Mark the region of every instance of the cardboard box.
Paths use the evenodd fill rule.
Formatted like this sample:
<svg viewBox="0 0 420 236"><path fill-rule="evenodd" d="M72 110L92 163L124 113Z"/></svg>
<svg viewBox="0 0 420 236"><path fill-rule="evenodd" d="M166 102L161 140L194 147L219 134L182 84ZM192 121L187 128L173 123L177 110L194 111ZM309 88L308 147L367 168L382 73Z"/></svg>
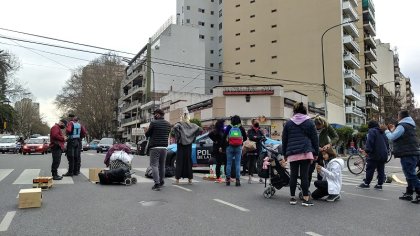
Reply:
<svg viewBox="0 0 420 236"><path fill-rule="evenodd" d="M104 169L100 168L90 168L89 171L89 180L92 182L99 182L99 180L98 173L102 171Z"/></svg>
<svg viewBox="0 0 420 236"><path fill-rule="evenodd" d="M31 189L21 189L19 193L19 200L18 207L21 208L32 208L41 207L42 199L42 192L41 188L33 188Z"/></svg>
<svg viewBox="0 0 420 236"><path fill-rule="evenodd" d="M52 187L53 187L53 181L52 177L38 177L34 179L33 180L33 188L37 188L48 189Z"/></svg>

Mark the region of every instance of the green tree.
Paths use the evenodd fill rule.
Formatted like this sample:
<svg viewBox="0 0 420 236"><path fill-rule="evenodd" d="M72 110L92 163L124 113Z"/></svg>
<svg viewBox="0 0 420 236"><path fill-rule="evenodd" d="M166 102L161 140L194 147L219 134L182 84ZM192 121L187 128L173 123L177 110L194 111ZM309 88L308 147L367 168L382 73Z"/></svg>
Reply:
<svg viewBox="0 0 420 236"><path fill-rule="evenodd" d="M191 121L190 122L195 124L199 126L200 127L202 127L202 123L200 119L194 118L193 118L189 120Z"/></svg>
<svg viewBox="0 0 420 236"><path fill-rule="evenodd" d="M352 139L354 131L351 127L344 126L342 127L336 129L336 130L339 137L339 142L344 149L345 149L348 142Z"/></svg>

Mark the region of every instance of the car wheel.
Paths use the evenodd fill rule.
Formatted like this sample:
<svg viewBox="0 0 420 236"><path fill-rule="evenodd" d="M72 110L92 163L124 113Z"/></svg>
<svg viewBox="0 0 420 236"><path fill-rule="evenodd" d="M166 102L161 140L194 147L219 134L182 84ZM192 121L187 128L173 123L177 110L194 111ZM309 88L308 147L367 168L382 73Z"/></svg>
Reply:
<svg viewBox="0 0 420 236"><path fill-rule="evenodd" d="M97 150L97 153L99 153L99 150Z"/></svg>

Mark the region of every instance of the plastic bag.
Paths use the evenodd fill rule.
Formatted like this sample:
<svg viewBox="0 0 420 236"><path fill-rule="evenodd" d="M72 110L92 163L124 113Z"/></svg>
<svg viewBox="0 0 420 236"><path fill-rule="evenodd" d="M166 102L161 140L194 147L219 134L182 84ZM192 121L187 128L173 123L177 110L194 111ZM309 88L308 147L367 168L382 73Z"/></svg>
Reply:
<svg viewBox="0 0 420 236"><path fill-rule="evenodd" d="M130 164L133 158L133 156L126 153L127 152L121 151L116 151L111 155L110 159L111 161L120 160L125 163L128 164Z"/></svg>

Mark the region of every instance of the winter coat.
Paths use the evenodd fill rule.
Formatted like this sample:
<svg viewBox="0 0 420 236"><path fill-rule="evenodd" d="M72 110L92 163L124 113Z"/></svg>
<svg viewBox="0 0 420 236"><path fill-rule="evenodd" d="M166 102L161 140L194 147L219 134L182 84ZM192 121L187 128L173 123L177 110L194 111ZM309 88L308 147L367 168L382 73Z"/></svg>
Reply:
<svg viewBox="0 0 420 236"><path fill-rule="evenodd" d="M261 139L262 141L265 137L261 129L256 129L252 127L252 128L249 129L247 133L249 141L250 140L256 142L256 150L252 152L261 153L262 148Z"/></svg>
<svg viewBox="0 0 420 236"><path fill-rule="evenodd" d="M195 140L196 137L202 132L202 128L197 125L193 123L181 122L179 122L174 126L173 131L174 135L177 142L178 143L184 145L188 145L192 144Z"/></svg>
<svg viewBox="0 0 420 236"><path fill-rule="evenodd" d="M60 128L58 124L56 124L51 128L50 133L50 143L49 147L53 149L56 145L59 146L63 151L64 149L64 145L65 139L63 133L62 133Z"/></svg>
<svg viewBox="0 0 420 236"><path fill-rule="evenodd" d="M222 148L222 153L226 151L227 143L225 139L224 138L224 133L223 131L213 130L213 131L209 133L209 137L213 142L213 155L216 156L220 154L219 151L220 148Z"/></svg>
<svg viewBox="0 0 420 236"><path fill-rule="evenodd" d="M368 159L369 158L373 160L386 162L385 161L387 160L389 147L388 139L384 133L379 127L375 127L368 130L366 145L365 150L368 155Z"/></svg>
<svg viewBox="0 0 420 236"><path fill-rule="evenodd" d="M333 194L335 195L340 194L342 186L342 171L344 167L344 162L342 159L338 158L334 158L327 164L326 168L322 167L320 173L320 174L323 178L323 180L328 182L328 192L329 194Z"/></svg>
<svg viewBox="0 0 420 236"><path fill-rule="evenodd" d="M159 147L166 147L168 146L168 142L169 134L171 127L170 123L162 118L158 119L156 119L151 122L149 127L145 134L146 137L150 138L148 148Z"/></svg>
<svg viewBox="0 0 420 236"><path fill-rule="evenodd" d="M414 121L411 117L407 117L400 120L394 132L386 131L386 135L388 139L393 141L393 153L395 158L399 158L415 156L420 156L420 149L418 140L416 134L416 125Z"/></svg>

